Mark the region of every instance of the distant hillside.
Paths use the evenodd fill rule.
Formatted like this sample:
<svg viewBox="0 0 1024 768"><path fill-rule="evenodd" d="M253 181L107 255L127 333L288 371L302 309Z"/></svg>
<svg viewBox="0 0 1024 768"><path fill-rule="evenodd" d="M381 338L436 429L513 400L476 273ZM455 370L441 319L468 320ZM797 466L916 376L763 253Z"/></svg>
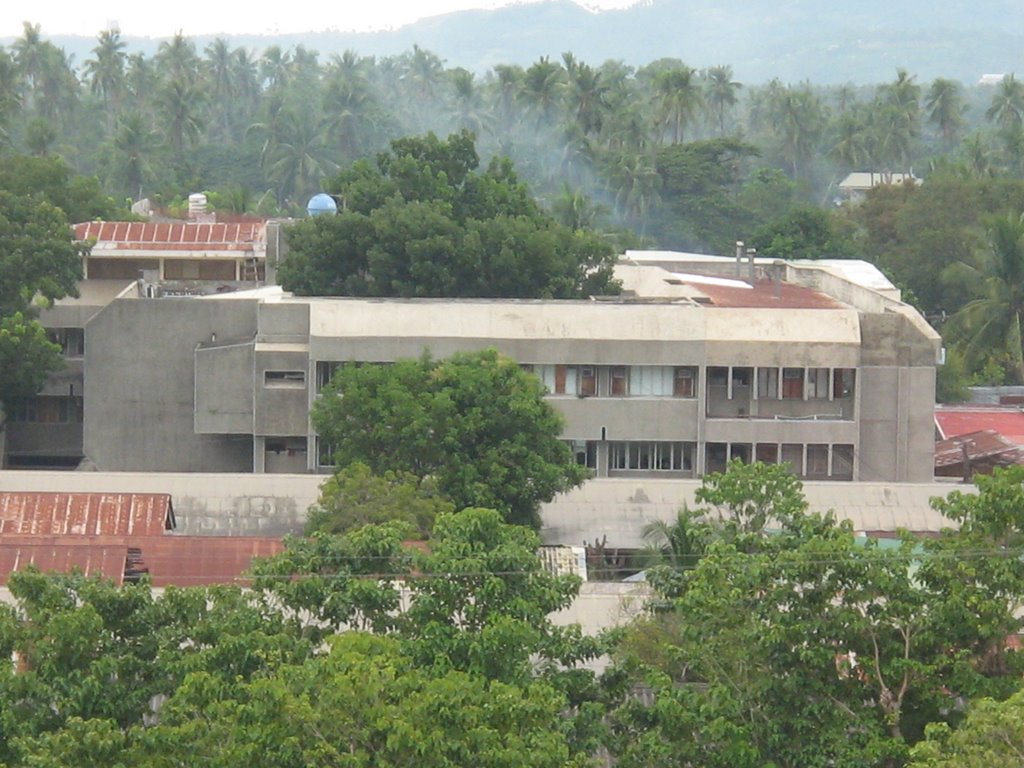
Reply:
<svg viewBox="0 0 1024 768"><path fill-rule="evenodd" d="M393 31L363 34L319 33L265 37L227 35L233 44L262 48L273 43L287 47L301 42L326 56L350 48L363 54L386 55L401 53L416 44L440 55L448 64L481 72L498 63L528 64L545 54L555 57L568 50L590 64L616 58L637 66L662 57L676 57L697 68L730 63L739 81L756 84L776 77L788 82L804 80L825 84L846 82L869 83L891 80L897 67L906 68L922 83L940 75L972 83L983 73L1024 72L1024 4L1018 0L948 0L944 3L920 0L865 0L840 4L809 0L657 0L629 9L592 13L567 0L550 1L489 11L467 11L435 17ZM89 58L94 39L54 37L50 39L75 54L79 63ZM159 40L128 39L134 50L154 52ZM194 37L200 51L211 37Z"/></svg>

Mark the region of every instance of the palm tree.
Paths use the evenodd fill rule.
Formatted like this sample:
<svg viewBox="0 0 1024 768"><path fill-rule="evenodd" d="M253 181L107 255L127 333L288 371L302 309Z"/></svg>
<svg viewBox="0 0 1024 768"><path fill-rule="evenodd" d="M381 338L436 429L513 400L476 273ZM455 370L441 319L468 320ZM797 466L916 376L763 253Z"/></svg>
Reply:
<svg viewBox="0 0 1024 768"><path fill-rule="evenodd" d="M1024 85L1015 79L1014 74L1008 74L1000 82L994 95L990 106L985 114L987 121L996 123L1000 128L1016 128L1024 124Z"/></svg>
<svg viewBox="0 0 1024 768"><path fill-rule="evenodd" d="M685 129L692 121L703 101L703 97L697 83L696 70L686 66L672 68L658 73L655 77L654 86L659 109L659 123L662 127L671 126L672 143L677 144L682 141Z"/></svg>
<svg viewBox="0 0 1024 768"><path fill-rule="evenodd" d="M1024 214L1011 213L991 220L988 229L988 248L978 253L972 263L958 262L951 270L950 277L975 285L978 297L964 306L952 319L954 329L965 335L968 360L976 363L987 354L999 350L1006 352L1012 367L1011 374L1017 383L1024 383L1024 352L1022 330L1024 322Z"/></svg>
<svg viewBox="0 0 1024 768"><path fill-rule="evenodd" d="M162 86L158 94L158 110L163 122L164 130L176 161L180 162L183 158L185 144L195 144L199 139L203 125L200 115L203 102L203 95L194 81L188 81L177 78L173 78Z"/></svg>
<svg viewBox="0 0 1024 768"><path fill-rule="evenodd" d="M333 164L326 159L323 126L287 110L281 117L281 134L272 151L267 172L268 179L275 185L280 206L289 202L302 201L321 188L322 179L334 170Z"/></svg>
<svg viewBox="0 0 1024 768"><path fill-rule="evenodd" d="M944 78L936 78L931 85L926 96L926 107L928 111L928 121L938 129L947 148L952 148L965 123L964 116L967 111L967 107L964 103L960 85L955 81Z"/></svg>
<svg viewBox="0 0 1024 768"><path fill-rule="evenodd" d="M522 83L522 98L528 105L534 116L536 126L551 126L565 82L565 70L559 65L543 55L525 71Z"/></svg>
<svg viewBox="0 0 1024 768"><path fill-rule="evenodd" d="M566 62L566 70L569 82L568 93L568 105L571 110L575 121L584 135L591 136L599 133L608 109L606 98L608 87L603 81L602 72L585 63L578 62L568 54L564 54L563 58Z"/></svg>
<svg viewBox="0 0 1024 768"><path fill-rule="evenodd" d="M170 41L162 42L154 59L161 79L166 82L176 79L185 82L194 83L198 78L200 62L194 43L179 30Z"/></svg>
<svg viewBox="0 0 1024 768"><path fill-rule="evenodd" d="M100 31L97 46L91 50L95 57L86 61L83 68L85 79L89 82L91 91L102 99L107 116L108 130L112 128L119 109L125 86L127 55L125 51L126 45L117 29Z"/></svg>
<svg viewBox="0 0 1024 768"><path fill-rule="evenodd" d="M468 130L478 137L491 127L492 121L491 117L483 108L482 99L476 86L474 74L462 68L455 68L450 74L455 104L453 119L453 130Z"/></svg>
<svg viewBox="0 0 1024 768"><path fill-rule="evenodd" d="M719 136L725 135L726 117L727 111L735 106L737 99L737 93L742 86L740 83L732 80L733 75L732 68L728 66L716 66L706 70L705 101L709 109L715 117Z"/></svg>
<svg viewBox="0 0 1024 768"><path fill-rule="evenodd" d="M783 88L775 92L769 108L772 127L780 143L780 149L785 160L789 165L794 178L800 178L811 159L822 133L825 121L825 109L819 98L806 85L799 88Z"/></svg>
<svg viewBox="0 0 1024 768"><path fill-rule="evenodd" d="M218 37L205 48L204 72L209 86L211 112L219 131L221 141L226 142L230 140L232 134L231 127L232 110L235 99L234 87L233 54L225 38Z"/></svg>
<svg viewBox="0 0 1024 768"><path fill-rule="evenodd" d="M40 24L33 25L28 22L23 22L23 35L14 41L12 48L15 62L26 84L27 96L30 101L33 99L37 81L44 67L44 48L45 44L42 38Z"/></svg>
<svg viewBox="0 0 1024 768"><path fill-rule="evenodd" d="M660 562L676 570L689 570L694 568L705 554L712 538L713 529L711 525L703 519L701 514L693 511L684 505L673 522L654 521L644 527L643 536L650 544L650 549Z"/></svg>
<svg viewBox="0 0 1024 768"><path fill-rule="evenodd" d="M155 150L157 143L156 133L141 113L133 112L122 117L118 124L113 140L112 178L118 189L129 195L134 201L142 198L144 185L150 175L149 159Z"/></svg>
<svg viewBox="0 0 1024 768"><path fill-rule="evenodd" d="M128 55L126 73L126 87L130 100L130 104L133 109L140 112L150 110L152 95L156 89L156 76L152 61L147 59L140 53Z"/></svg>
<svg viewBox="0 0 1024 768"><path fill-rule="evenodd" d="M324 112L331 131L337 134L337 143L344 158L350 162L356 160L361 150L362 137L367 133L370 126L370 116L375 104L367 80L361 69L344 62L335 62L328 73L324 99Z"/></svg>

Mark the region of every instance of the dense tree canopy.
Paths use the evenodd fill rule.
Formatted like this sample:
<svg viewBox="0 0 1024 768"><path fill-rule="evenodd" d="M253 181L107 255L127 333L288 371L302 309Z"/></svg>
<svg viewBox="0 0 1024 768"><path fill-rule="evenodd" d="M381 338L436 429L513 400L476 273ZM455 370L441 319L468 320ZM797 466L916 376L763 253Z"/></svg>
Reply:
<svg viewBox="0 0 1024 768"><path fill-rule="evenodd" d="M856 538L848 523L808 513L798 485L773 477L773 468L733 465L727 475L710 477L699 495L718 509L706 513L696 562L653 579L666 593L666 609L630 630L620 651L623 665L655 691L653 705L627 701L613 716L620 765L637 766L658 763L745 766L901 765L929 722L959 722L958 701L987 696L1003 697L1018 689L1022 660L1007 641L1022 627L1017 609L1023 596L1019 556L1022 472L1015 470L982 482L979 496L955 494L938 508L962 526L932 541L897 540L892 548Z"/></svg>
<svg viewBox="0 0 1024 768"><path fill-rule="evenodd" d="M541 210L516 177L509 162L494 160L484 173L477 173L478 159L472 135L465 131L441 141L433 135L392 141L390 152L380 154L375 165L363 162L342 173L328 186L342 207L338 216L319 216L292 226L288 231L288 257L279 270L283 286L300 294L377 296L570 298L614 291L611 278L612 248L592 234L563 227Z"/></svg>
<svg viewBox="0 0 1024 768"><path fill-rule="evenodd" d="M61 366L60 348L48 341L44 330L34 319L40 307L76 291L82 271L82 257L89 246L75 242L65 212L58 204L66 205L79 212L101 210L102 199L88 181L79 182L69 179L69 169L62 163L21 158L0 164L0 411L4 404L35 394L49 374Z"/></svg>
<svg viewBox="0 0 1024 768"><path fill-rule="evenodd" d="M333 448L333 457L340 469L361 461L378 474L393 471L436 480L438 490L458 508L481 506L501 510L510 521L536 525L538 504L582 482L587 470L576 465L567 446L560 439L561 419L544 399L540 381L492 349L480 352L461 354L437 362L426 356L417 360L400 360L392 365L341 366L313 411L312 419L322 440Z"/></svg>

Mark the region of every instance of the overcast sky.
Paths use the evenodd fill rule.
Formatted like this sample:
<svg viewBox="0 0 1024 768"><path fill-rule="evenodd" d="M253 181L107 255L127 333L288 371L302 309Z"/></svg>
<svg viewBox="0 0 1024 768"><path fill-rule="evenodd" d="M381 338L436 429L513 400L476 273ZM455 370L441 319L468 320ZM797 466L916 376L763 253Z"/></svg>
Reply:
<svg viewBox="0 0 1024 768"><path fill-rule="evenodd" d="M79 34L92 37L105 28L116 26L126 36L166 37L180 30L187 36L206 34L265 34L331 30L362 31L395 28L429 16L470 8L492 8L510 4L510 0L335 0L331 2L301 2L297 5L279 0L252 0L233 2L202 0L55 0L39 4L2 0L0 4L0 37L21 36L24 21L41 25L44 37L60 34ZM579 4L596 10L633 5L638 0L575 0Z"/></svg>

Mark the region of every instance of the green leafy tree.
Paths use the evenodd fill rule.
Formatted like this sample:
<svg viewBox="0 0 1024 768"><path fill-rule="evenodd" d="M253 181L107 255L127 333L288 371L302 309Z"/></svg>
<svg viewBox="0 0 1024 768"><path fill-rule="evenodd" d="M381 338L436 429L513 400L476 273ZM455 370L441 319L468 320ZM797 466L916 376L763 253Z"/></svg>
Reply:
<svg viewBox="0 0 1024 768"><path fill-rule="evenodd" d="M1024 691L1019 691L1005 701L982 699L971 704L965 721L953 731L947 723L936 723L926 728L926 739L915 746L909 768L987 768L991 766L1013 766L1021 764L1024 753Z"/></svg>
<svg viewBox="0 0 1024 768"><path fill-rule="evenodd" d="M851 233L844 231L842 224L835 216L820 208L800 207L792 210L780 219L771 222L756 230L749 240L750 245L756 248L759 255L788 259L844 258L853 256L855 252Z"/></svg>
<svg viewBox="0 0 1024 768"><path fill-rule="evenodd" d="M596 235L563 227L540 209L517 178L508 161L494 160L483 174L476 171L479 161L471 134L463 132L442 141L433 136L392 141L391 151L378 156L376 166L360 162L338 176L329 188L342 203L339 216L313 218L288 228L289 255L279 269L283 286L300 294L390 296L571 298L614 291L611 248Z"/></svg>
<svg viewBox="0 0 1024 768"><path fill-rule="evenodd" d="M371 524L376 524L396 520L404 522L419 536L425 538L430 534L434 521L439 514L452 511L452 504L439 495L432 477L421 479L409 473L389 471L377 476L364 463L356 462L340 470L323 484L317 504L310 508L306 528L307 535L317 532L336 534Z"/></svg>
<svg viewBox="0 0 1024 768"><path fill-rule="evenodd" d="M575 464L567 446L560 439L561 419L544 399L541 382L492 349L435 361L425 357L415 360L400 360L389 366L342 366L314 408L312 418L321 439L334 448L334 459L340 468L362 461L378 474L394 470L436 480L438 490L458 508L477 506L499 509L511 521L538 526L538 504L582 482L587 471Z"/></svg>
<svg viewBox="0 0 1024 768"><path fill-rule="evenodd" d="M627 633L619 652L622 666L653 688L653 704L628 700L612 715L613 749L621 765L636 766L659 763L718 765L902 765L929 722L957 722L957 699L1005 695L1019 688L1020 659L1007 641L1019 628L1018 608L1023 594L1019 561L1021 470L997 475L983 483L978 496L956 493L936 507L961 526L932 541L899 540L892 548L857 540L848 523L837 524L833 517L808 513L799 485L783 468L733 464L727 473L706 478L697 499L716 508L705 512L710 542L694 568L678 570L662 610Z"/></svg>

